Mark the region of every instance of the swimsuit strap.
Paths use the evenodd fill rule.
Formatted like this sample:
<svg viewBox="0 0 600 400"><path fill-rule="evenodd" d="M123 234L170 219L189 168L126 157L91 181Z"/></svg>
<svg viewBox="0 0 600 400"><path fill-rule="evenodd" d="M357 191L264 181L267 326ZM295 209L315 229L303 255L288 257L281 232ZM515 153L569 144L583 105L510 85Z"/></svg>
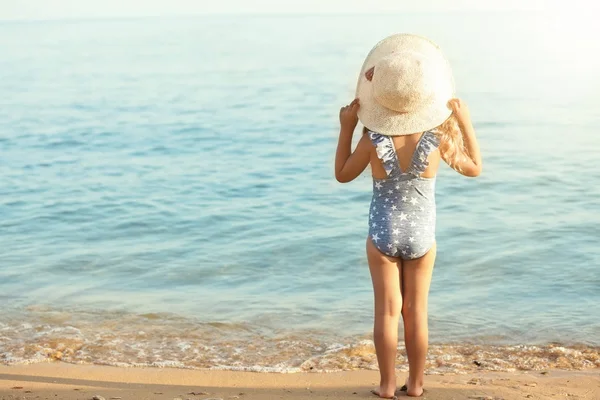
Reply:
<svg viewBox="0 0 600 400"><path fill-rule="evenodd" d="M377 156L381 161L386 172L387 176L389 176L395 170L399 172L399 164L397 156L392 139L390 136L383 135L369 130L368 133L370 139L376 150Z"/></svg>
<svg viewBox="0 0 600 400"><path fill-rule="evenodd" d="M410 166L407 172L419 177L429 165L428 158L430 154L438 148L440 144L440 140L436 134L432 131L425 131L420 138L412 157Z"/></svg>
<svg viewBox="0 0 600 400"><path fill-rule="evenodd" d="M423 173L429 164L428 157L431 153L439 147L440 141L436 134L432 131L425 131L421 136L414 151L409 168L406 172L418 177ZM391 136L384 135L368 130L370 140L376 149L377 156L381 161L387 175L390 176L393 172L402 173L393 141Z"/></svg>

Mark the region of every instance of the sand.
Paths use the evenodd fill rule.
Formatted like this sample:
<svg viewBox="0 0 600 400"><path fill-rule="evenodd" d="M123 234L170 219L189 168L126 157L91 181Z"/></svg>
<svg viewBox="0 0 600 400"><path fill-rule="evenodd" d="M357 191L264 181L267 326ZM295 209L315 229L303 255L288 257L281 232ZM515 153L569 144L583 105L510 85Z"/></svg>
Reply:
<svg viewBox="0 0 600 400"><path fill-rule="evenodd" d="M287 399L376 399L368 391L375 386L378 379L378 371L352 371L329 373L306 373L284 374L205 370L195 370L147 368L125 368L89 365L78 365L55 362L29 365L0 366L0 399L91 399L96 395L109 399L163 399L167 400L180 399L229 399L252 400ZM434 375L426 377L427 394L423 398L432 400L471 399L587 399L600 400L600 368L586 371L571 371L551 370L546 373L534 372L485 372L463 375ZM404 380L405 374L399 372L398 379L399 384Z"/></svg>

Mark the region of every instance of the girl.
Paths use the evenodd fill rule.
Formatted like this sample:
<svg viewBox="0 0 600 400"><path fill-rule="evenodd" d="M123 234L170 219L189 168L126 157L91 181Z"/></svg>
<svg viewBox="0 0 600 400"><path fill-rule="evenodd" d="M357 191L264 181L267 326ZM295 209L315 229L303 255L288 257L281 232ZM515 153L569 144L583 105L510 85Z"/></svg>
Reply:
<svg viewBox="0 0 600 400"><path fill-rule="evenodd" d="M435 230L436 211L435 200L435 178L441 159L464 176L477 177L482 170L482 160L467 106L463 101L454 98L454 83L449 65L437 46L425 38L412 35L394 35L378 43L368 56L361 71L355 100L340 110L340 133L335 162L335 177L340 182L352 182L370 163L373 180L373 195L369 215L369 233L366 245L367 256L374 290L374 340L381 378L379 388L371 392L383 398L394 398L396 387L395 365L399 317L403 318L406 350L409 366L408 379L402 389L409 396L420 397L423 393L424 371L428 346L428 326L427 313L428 295L436 253ZM364 125L363 134L355 150L351 152L352 136L359 119Z"/></svg>

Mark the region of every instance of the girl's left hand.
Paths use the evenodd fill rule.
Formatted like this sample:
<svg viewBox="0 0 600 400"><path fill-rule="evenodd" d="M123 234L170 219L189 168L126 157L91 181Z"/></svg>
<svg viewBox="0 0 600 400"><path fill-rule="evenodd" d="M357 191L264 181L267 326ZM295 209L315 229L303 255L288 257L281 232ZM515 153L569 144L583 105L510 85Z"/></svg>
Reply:
<svg viewBox="0 0 600 400"><path fill-rule="evenodd" d="M339 115L341 127L342 129L347 130L354 131L355 128L358 122L358 118L357 113L360 106L358 98L355 98L350 104L346 106L341 108Z"/></svg>

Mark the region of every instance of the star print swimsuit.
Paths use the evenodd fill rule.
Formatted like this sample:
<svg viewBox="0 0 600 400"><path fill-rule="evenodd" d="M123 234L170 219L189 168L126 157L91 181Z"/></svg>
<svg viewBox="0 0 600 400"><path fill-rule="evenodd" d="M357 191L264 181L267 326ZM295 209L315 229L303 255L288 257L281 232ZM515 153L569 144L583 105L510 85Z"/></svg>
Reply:
<svg viewBox="0 0 600 400"><path fill-rule="evenodd" d="M432 247L435 242L436 209L435 200L435 178L426 178L420 177L428 165L427 157L439 146L439 140L433 132L429 131L424 132L418 142L409 167L405 173L401 171L396 151L391 137L368 131L369 136L384 167L387 177L383 179L373 179L373 196L370 208L369 225L369 236L377 249L389 256L399 257L403 259L414 259L424 256Z"/></svg>

